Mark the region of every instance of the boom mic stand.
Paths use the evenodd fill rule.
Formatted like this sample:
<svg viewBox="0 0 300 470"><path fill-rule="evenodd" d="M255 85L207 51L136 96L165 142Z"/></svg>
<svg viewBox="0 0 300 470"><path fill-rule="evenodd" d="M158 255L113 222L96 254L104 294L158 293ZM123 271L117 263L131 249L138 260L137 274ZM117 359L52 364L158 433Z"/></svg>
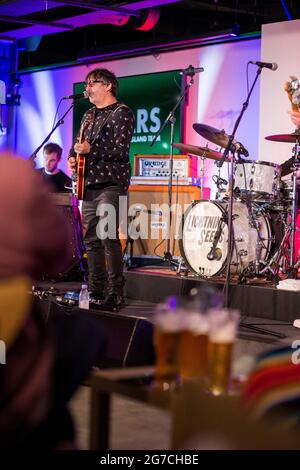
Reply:
<svg viewBox="0 0 300 470"><path fill-rule="evenodd" d="M229 308L229 295L230 275L230 271L233 248L234 248L233 227L233 204L234 170L235 154L237 153L239 159L239 154L236 150L234 142L236 132L243 116L249 104L250 97L253 91L255 85L262 70L262 66L259 66L256 73L256 76L246 98L245 102L243 104L242 109L235 123L232 133L229 137L227 145L224 151L222 159L216 163L219 168L221 168L230 151L232 155L230 168L229 187L228 223L228 247L227 264L225 284L224 307ZM284 338L285 335L265 329L241 322L240 326L260 333L267 334L280 338Z"/></svg>
<svg viewBox="0 0 300 470"><path fill-rule="evenodd" d="M29 160L35 160L36 157L38 153L44 145L50 138L57 128L64 123L64 119L74 106L74 100L71 105L64 114L61 119L58 120L56 124L40 145L36 148L32 154L30 155Z"/></svg>
<svg viewBox="0 0 300 470"><path fill-rule="evenodd" d="M222 159L217 163L217 167L221 168L228 155L230 151L232 152L231 165L229 183L229 196L228 219L228 255L226 275L225 286L224 306L228 308L229 298L230 268L232 255L233 243L232 231L233 227L232 221L233 203L233 191L234 181L233 181L235 153L236 153L234 143L235 135L242 118L249 104L250 97L253 91L255 85L262 70L261 66L257 68L256 76L250 89L247 98L243 104L242 109L235 123L232 133L229 137L227 145L224 151Z"/></svg>
<svg viewBox="0 0 300 470"><path fill-rule="evenodd" d="M176 120L175 116L175 112L190 88L194 83L193 77L197 71L203 71L203 69L197 70L190 66L186 74L191 77L190 81L185 86L184 90L180 96L172 109L169 113L163 124L156 134L153 140L150 145L152 147L169 122L171 126L170 133L170 148L169 163L170 161L169 170L168 193L168 212L167 235L167 249L164 253L164 260L169 262L169 264L173 264L177 265L177 262L174 261L172 254L170 250L170 235L172 219L172 213L171 209L172 201L172 191L173 169L173 156L174 132Z"/></svg>

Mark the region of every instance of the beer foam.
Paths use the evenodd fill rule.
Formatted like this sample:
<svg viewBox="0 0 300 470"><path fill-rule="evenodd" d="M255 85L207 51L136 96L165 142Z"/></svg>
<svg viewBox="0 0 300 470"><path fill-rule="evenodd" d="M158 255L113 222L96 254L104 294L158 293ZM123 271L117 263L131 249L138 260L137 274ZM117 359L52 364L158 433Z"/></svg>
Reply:
<svg viewBox="0 0 300 470"><path fill-rule="evenodd" d="M191 332L196 335L207 333L209 328L207 316L194 312L187 314L184 319L184 329L185 329Z"/></svg>
<svg viewBox="0 0 300 470"><path fill-rule="evenodd" d="M163 331L170 332L177 332L182 330L183 328L183 320L182 315L178 312L170 310L170 311L161 312L157 312L155 315L155 326Z"/></svg>
<svg viewBox="0 0 300 470"><path fill-rule="evenodd" d="M236 336L237 325L234 323L228 323L230 324L221 325L211 331L210 332L209 337L211 342L218 343L232 343L234 340Z"/></svg>

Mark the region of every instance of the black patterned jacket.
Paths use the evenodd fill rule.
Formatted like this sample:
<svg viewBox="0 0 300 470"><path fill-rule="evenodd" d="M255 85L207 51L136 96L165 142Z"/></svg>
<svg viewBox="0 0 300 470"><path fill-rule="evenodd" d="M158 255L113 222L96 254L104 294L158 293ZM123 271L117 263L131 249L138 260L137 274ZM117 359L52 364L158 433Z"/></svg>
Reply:
<svg viewBox="0 0 300 470"><path fill-rule="evenodd" d="M80 125L84 128L84 136L91 146L91 151L86 156L85 182L86 186L111 183L119 186L126 192L129 185L131 172L129 158L129 149L134 127L134 116L132 111L124 104L117 102L104 108L98 108L94 107L85 112ZM76 156L73 147L68 156Z"/></svg>

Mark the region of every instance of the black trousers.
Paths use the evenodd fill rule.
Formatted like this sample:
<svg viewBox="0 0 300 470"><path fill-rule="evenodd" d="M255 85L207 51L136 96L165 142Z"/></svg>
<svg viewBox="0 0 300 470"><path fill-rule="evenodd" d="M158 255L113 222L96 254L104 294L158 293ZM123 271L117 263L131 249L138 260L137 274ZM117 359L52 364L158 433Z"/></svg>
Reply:
<svg viewBox="0 0 300 470"><path fill-rule="evenodd" d="M87 189L85 199L82 205L84 236L84 241L86 249L89 273L89 290L93 293L98 293L102 294L107 288L112 292L122 295L123 289L123 264L122 247L119 238L118 226L119 222L119 197L126 194L117 186L109 186L102 189L93 190Z"/></svg>

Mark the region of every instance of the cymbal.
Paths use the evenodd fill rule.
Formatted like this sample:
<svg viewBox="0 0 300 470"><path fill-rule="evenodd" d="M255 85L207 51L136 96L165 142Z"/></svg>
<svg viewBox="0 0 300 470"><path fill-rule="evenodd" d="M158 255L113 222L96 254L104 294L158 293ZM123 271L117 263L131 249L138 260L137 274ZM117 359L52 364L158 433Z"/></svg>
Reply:
<svg viewBox="0 0 300 470"><path fill-rule="evenodd" d="M295 132L290 134L284 134L272 135L265 137L265 139L271 141L280 142L293 143L300 142L300 132L298 131Z"/></svg>
<svg viewBox="0 0 300 470"><path fill-rule="evenodd" d="M177 148L182 151L188 153L206 158L209 158L218 161L222 159L223 155L222 153L211 149L207 147L200 147L192 145L179 143L177 144L173 144L173 147ZM228 157L225 161L229 161Z"/></svg>
<svg viewBox="0 0 300 470"><path fill-rule="evenodd" d="M220 130L204 124L200 124L196 123L192 126L197 133L206 139L215 144L218 146L225 148L228 144L229 140L229 136L226 134L224 130Z"/></svg>

